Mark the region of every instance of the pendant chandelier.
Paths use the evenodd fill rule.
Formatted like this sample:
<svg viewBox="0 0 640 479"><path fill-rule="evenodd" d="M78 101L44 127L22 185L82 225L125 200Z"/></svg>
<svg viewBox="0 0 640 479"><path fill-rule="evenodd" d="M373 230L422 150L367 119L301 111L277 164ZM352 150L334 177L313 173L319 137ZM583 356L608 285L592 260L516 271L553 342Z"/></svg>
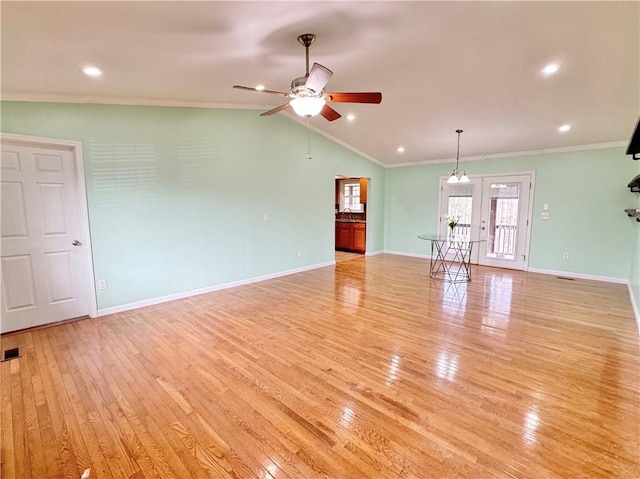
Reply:
<svg viewBox="0 0 640 479"><path fill-rule="evenodd" d="M447 181L448 184L467 183L470 181L464 170L459 170L459 162L460 140L460 134L464 131L459 128L456 132L458 136L457 152L456 159L456 165Z"/></svg>

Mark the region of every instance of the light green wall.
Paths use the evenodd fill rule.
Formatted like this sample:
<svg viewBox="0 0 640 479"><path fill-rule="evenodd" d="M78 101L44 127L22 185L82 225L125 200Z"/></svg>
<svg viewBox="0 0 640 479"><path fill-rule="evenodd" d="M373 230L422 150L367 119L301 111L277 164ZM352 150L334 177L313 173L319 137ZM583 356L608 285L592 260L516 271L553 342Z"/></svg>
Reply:
<svg viewBox="0 0 640 479"><path fill-rule="evenodd" d="M82 141L83 147L96 278L109 280L109 289L97 294L100 309L332 261L335 232L333 228L334 175L371 177L368 222L367 251L385 250L427 254L427 245L416 238L418 234L436 231L439 177L450 174L451 163L384 169L321 136L312 133L312 160L306 158L307 129L280 115L261 119L256 111L39 103L2 102L2 132ZM640 202L625 186L640 170L640 162L634 162L619 148L465 162L464 167L470 175L531 171L537 172L530 267L628 279L640 306L640 226L622 212ZM543 202L550 205L551 220L539 220ZM564 251L570 252L570 261L560 259ZM268 223L262 222L264 213L271 215Z"/></svg>
<svg viewBox="0 0 640 479"><path fill-rule="evenodd" d="M638 225L623 213L636 200L625 186L638 172L639 164L625 155L623 147L464 162L463 166L469 175L535 171L535 190L529 267L601 276L629 279L630 263L638 260L638 252L632 253L638 237ZM438 225L438 200L439 178L450 174L451 163L394 168L386 170L385 215L385 250L427 254L427 243L416 239L417 234L435 232ZM539 220L543 203L549 203L550 220ZM564 252L570 253L570 260L561 260Z"/></svg>
<svg viewBox="0 0 640 479"><path fill-rule="evenodd" d="M108 279L109 290L97 292L100 309L332 261L334 257L334 175L365 176L371 178L368 210L367 251L381 250L383 246L384 169L325 138L311 132L312 159L307 158L307 129L281 115L265 118L250 110L237 110L73 104L2 102L2 132L82 141L96 279ZM269 223L262 220L265 213L270 215ZM298 257L298 250L303 250L303 258Z"/></svg>

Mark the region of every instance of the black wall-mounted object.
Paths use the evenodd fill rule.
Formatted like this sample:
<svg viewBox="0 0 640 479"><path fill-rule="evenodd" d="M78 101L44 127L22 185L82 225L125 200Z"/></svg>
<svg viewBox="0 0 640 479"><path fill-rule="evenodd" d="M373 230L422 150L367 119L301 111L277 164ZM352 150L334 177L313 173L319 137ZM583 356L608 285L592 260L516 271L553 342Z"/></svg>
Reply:
<svg viewBox="0 0 640 479"><path fill-rule="evenodd" d="M631 180L631 182L627 185L630 189L631 192L635 192L640 193L640 174L639 174Z"/></svg>
<svg viewBox="0 0 640 479"><path fill-rule="evenodd" d="M640 119L639 119L632 137L629 144L626 154L631 155L634 160L640 160Z"/></svg>
<svg viewBox="0 0 640 479"><path fill-rule="evenodd" d="M626 209L625 212L630 217L635 217L636 221L639 222L640 222L640 209Z"/></svg>

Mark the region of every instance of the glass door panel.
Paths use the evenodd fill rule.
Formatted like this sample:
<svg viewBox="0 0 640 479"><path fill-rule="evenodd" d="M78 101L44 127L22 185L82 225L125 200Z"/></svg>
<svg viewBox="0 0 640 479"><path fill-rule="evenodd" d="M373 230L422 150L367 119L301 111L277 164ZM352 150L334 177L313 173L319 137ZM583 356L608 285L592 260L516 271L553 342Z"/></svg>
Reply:
<svg viewBox="0 0 640 479"><path fill-rule="evenodd" d="M521 183L491 183L489 197L489 221L487 237L487 257L492 258L513 260L515 257L517 236L518 220L518 211Z"/></svg>
<svg viewBox="0 0 640 479"><path fill-rule="evenodd" d="M471 179L470 183L458 184L448 184L443 180L441 187L442 194L439 229L438 233L451 239L452 235L459 239L466 237L477 237L479 228L480 216L481 211L480 204L482 192L482 179ZM455 218L458 222L452 231L447 224L447 218ZM477 263L478 259L478 255L477 250L472 252L471 263ZM451 259L449 254L446 259Z"/></svg>
<svg viewBox="0 0 640 479"><path fill-rule="evenodd" d="M458 222L453 230L447 226L447 235L449 238L452 234L456 236L469 236L471 233L471 226L473 206L473 184L465 184L461 185L450 185L449 190L447 213L444 218L455 218Z"/></svg>

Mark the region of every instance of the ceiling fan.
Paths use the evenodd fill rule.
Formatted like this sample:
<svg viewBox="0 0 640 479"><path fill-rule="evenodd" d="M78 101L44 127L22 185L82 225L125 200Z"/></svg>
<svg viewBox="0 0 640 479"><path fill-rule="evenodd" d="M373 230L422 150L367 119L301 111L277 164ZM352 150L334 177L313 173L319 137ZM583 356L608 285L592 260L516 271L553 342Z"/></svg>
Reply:
<svg viewBox="0 0 640 479"><path fill-rule="evenodd" d="M302 34L296 39L305 47L306 59L306 75L295 79L291 83L291 91L288 93L265 89L260 87L255 88L237 85L232 86L234 88L282 96L292 98L288 102L264 113L260 116L272 115L291 107L299 115L307 118L319 114L329 121L333 121L342 117L339 113L326 103L329 102L368 103L379 104L382 100L382 92L324 92L325 87L333 74L331 70L315 62L309 71L309 48L316 38L315 34Z"/></svg>

